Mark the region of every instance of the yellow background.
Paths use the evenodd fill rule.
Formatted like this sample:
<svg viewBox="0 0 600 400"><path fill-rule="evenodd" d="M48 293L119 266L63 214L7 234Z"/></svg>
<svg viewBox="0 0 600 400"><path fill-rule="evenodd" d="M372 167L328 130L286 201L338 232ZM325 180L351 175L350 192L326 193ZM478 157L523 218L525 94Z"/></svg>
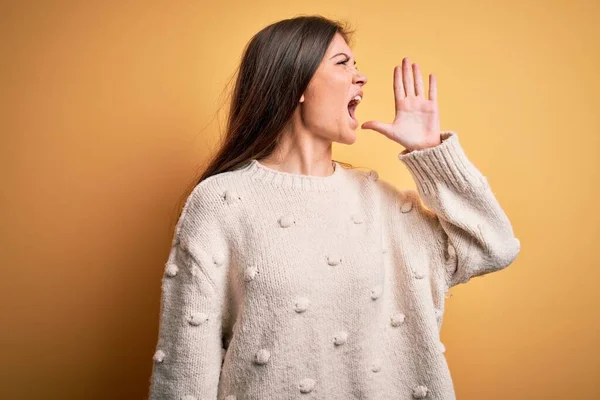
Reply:
<svg viewBox="0 0 600 400"><path fill-rule="evenodd" d="M2 275L0 293L2 355L0 397L4 399L143 399L146 395L157 335L161 277L181 199L215 147L224 121L227 84L250 37L271 22L301 14L317 14L350 21L357 30L354 50L359 68L369 79L358 115L360 122L393 119L392 69L406 56L419 64L427 87L427 73L437 74L442 129L456 131L469 158L487 177L522 244L521 254L509 268L451 289L442 335L457 394L460 400L599 398L600 345L598 236L599 130L600 11L595 1L406 1L305 1L300 2L248 1L110 1L106 2L28 1L3 2L0 9L1 172ZM399 187L416 188L407 170L396 157L403 148L374 131L359 131L354 146L334 144L334 159L374 169Z"/></svg>

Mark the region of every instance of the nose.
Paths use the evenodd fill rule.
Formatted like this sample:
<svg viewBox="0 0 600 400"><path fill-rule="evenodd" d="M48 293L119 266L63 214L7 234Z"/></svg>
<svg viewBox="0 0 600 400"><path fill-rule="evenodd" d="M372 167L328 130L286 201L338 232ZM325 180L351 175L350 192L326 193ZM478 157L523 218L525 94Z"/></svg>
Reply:
<svg viewBox="0 0 600 400"><path fill-rule="evenodd" d="M353 77L353 83L358 84L365 85L367 82L367 77L363 74L357 69Z"/></svg>

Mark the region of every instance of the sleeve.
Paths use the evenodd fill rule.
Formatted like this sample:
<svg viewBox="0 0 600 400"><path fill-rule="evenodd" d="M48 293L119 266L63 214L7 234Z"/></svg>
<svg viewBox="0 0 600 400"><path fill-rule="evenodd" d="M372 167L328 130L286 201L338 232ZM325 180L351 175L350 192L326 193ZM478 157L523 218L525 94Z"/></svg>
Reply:
<svg viewBox="0 0 600 400"><path fill-rule="evenodd" d="M222 227L223 222L218 213L222 206L222 200L217 193L213 193L201 182L187 199L176 227L162 278L158 341L154 352L152 373L150 381L150 400L195 400L216 399L223 357L222 328L222 318L227 307L222 281L226 275L225 269L228 263L228 251Z"/></svg>
<svg viewBox="0 0 600 400"><path fill-rule="evenodd" d="M417 191L412 191L417 200L416 204L427 222L436 251L445 267L446 288L467 282L472 278L505 268L512 263L520 251L520 242L515 236L510 222L493 193L486 178L472 163L466 156L455 131L441 132L442 143L434 147L411 151L405 150L398 154L398 158L406 165L416 183ZM424 208L421 202L428 208Z"/></svg>

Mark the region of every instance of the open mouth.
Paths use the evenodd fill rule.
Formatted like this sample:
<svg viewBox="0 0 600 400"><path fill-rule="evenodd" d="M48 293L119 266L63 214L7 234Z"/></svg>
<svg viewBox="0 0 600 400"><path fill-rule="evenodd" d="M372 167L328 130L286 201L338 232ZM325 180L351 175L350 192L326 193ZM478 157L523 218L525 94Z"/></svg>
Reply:
<svg viewBox="0 0 600 400"><path fill-rule="evenodd" d="M361 101L362 99L360 95L356 95L348 104L348 112L350 117L354 120L356 120L355 112L358 105Z"/></svg>

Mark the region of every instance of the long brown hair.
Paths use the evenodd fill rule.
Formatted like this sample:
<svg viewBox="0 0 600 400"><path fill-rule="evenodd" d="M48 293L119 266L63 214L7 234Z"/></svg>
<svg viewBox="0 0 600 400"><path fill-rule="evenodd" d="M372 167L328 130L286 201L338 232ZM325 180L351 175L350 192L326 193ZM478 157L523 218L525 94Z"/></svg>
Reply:
<svg viewBox="0 0 600 400"><path fill-rule="evenodd" d="M350 46L354 32L345 21L332 20L319 15L311 15L284 19L267 26L253 36L246 46L239 66L234 74L237 78L232 92L225 134L221 139L219 148L200 177L190 187L182 199L186 199L195 186L210 176L223 172L234 170L254 158L259 159L269 156L277 146L283 131L299 103L300 98L320 64L332 39L338 32ZM351 164L338 161L345 168L354 168Z"/></svg>

